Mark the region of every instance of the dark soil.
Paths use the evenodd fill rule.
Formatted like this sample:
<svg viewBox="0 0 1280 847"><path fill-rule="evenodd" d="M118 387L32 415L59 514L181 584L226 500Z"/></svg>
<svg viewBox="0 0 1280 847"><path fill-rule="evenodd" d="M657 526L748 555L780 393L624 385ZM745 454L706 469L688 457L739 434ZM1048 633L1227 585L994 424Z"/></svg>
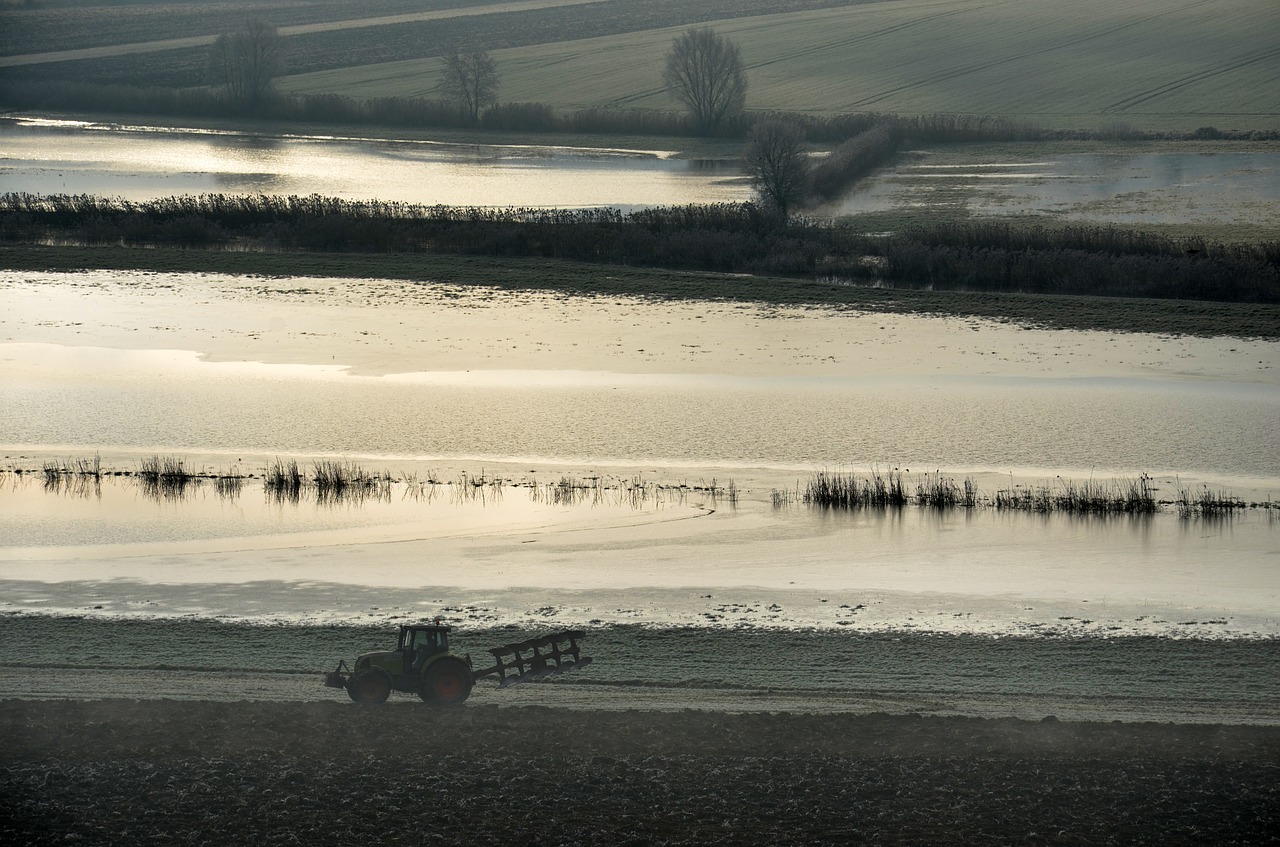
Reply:
<svg viewBox="0 0 1280 847"><path fill-rule="evenodd" d="M2 701L0 707L4 744L0 757L0 841L12 844L82 843L101 844L541 844L1271 844L1280 806L1280 728L1212 725L1082 724L880 715L737 715L709 712L586 712L530 708L467 707L442 712L405 702L367 710L341 703L223 703L160 701Z"/></svg>

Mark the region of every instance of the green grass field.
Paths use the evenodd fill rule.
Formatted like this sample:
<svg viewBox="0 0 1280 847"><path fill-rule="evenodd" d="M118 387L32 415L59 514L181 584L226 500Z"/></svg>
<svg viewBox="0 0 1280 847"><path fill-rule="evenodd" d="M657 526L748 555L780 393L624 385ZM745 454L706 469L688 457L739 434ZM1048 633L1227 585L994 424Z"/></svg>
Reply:
<svg viewBox="0 0 1280 847"><path fill-rule="evenodd" d="M1144 129L1276 129L1280 127L1280 6L1272 0L945 0L892 0L883 3L719 21L714 27L740 44L749 72L748 108L834 113L863 111L1000 115L1030 121L1047 128L1093 128L1126 125ZM678 27L495 51L503 82L500 96L503 101L542 101L566 109L594 106L672 108L660 82L661 61ZM360 97L430 94L438 75L438 60L424 59L336 69L282 78L283 91L343 94Z"/></svg>

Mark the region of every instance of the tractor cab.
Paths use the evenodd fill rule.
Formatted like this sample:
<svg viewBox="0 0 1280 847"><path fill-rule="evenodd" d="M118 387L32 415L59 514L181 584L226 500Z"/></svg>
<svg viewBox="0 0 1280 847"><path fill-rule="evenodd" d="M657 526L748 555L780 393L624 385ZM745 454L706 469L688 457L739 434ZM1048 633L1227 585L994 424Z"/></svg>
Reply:
<svg viewBox="0 0 1280 847"><path fill-rule="evenodd" d="M414 669L420 668L430 657L449 651L449 643L448 634L453 627L436 622L428 625L401 625L398 646L406 660L406 665Z"/></svg>

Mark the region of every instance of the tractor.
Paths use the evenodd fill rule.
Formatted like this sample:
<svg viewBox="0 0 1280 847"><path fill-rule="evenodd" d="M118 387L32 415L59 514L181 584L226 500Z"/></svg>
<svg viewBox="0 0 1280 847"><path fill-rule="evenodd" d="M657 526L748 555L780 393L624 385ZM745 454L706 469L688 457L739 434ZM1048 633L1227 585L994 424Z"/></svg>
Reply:
<svg viewBox="0 0 1280 847"><path fill-rule="evenodd" d="M469 655L459 656L450 652L449 637L452 627L437 619L430 623L400 626L397 646L394 650L369 653L359 656L351 668L342 659L335 670L323 676L325 686L345 689L352 700L361 705L380 705L387 700L392 690L416 694L431 706L451 706L463 703L469 697L475 681L496 675L500 687L536 680L558 673L584 667L593 660L581 654L579 642L586 635L580 630L565 631L488 650L494 665L476 670Z"/></svg>

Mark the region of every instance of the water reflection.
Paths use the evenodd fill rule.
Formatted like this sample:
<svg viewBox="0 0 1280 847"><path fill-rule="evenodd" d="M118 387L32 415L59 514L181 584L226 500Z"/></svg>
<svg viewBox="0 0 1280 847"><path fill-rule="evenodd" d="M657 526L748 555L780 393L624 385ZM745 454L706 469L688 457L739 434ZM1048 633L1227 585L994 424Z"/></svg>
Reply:
<svg viewBox="0 0 1280 847"><path fill-rule="evenodd" d="M1266 223L1280 218L1280 152L1096 154L1062 154L1047 161L933 164L927 150L922 159L873 175L828 208L835 214L888 211L926 206L943 206L993 214L1046 213L1070 218L1129 223L1223 222L1236 220Z"/></svg>
<svg viewBox="0 0 1280 847"><path fill-rule="evenodd" d="M680 160L663 151L637 151L502 145L446 144L437 142L151 129L110 124L60 123L18 118L0 121L0 139L5 151L0 170L6 190L36 193L92 193L140 201L182 193L212 192L318 194L343 198L465 206L562 208L611 207L630 209L648 206L741 201L748 198L747 185L723 177L737 172L736 162L721 160Z"/></svg>

